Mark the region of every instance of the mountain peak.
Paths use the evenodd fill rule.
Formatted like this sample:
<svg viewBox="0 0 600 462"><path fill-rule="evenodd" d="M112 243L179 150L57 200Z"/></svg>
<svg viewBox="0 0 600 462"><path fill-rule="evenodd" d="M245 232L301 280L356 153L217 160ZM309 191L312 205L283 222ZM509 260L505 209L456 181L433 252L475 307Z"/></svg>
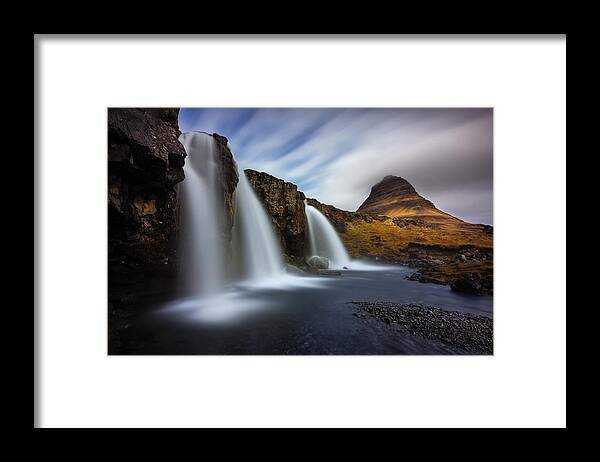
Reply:
<svg viewBox="0 0 600 462"><path fill-rule="evenodd" d="M400 180L406 182L408 181L403 178L398 176L392 175L386 175L380 182L395 180Z"/></svg>
<svg viewBox="0 0 600 462"><path fill-rule="evenodd" d="M386 215L392 217L416 217L432 219L434 221L460 220L436 208L434 204L417 193L417 192L410 182L401 177L393 175L387 175L379 182L372 187L369 196L358 209L357 212L365 213L373 215Z"/></svg>
<svg viewBox="0 0 600 462"><path fill-rule="evenodd" d="M386 175L382 180L372 187L371 192L387 192L394 191L400 194L416 193L414 187L405 179L401 177L393 175Z"/></svg>

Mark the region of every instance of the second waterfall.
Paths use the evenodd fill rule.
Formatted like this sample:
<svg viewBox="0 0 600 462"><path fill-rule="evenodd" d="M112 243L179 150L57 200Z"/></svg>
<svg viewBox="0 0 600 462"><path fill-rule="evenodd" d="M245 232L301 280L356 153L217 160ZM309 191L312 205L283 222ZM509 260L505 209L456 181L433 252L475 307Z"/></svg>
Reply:
<svg viewBox="0 0 600 462"><path fill-rule="evenodd" d="M243 170L238 167L239 181L235 194L236 198L236 208L234 230L234 253L240 266L244 279L254 282L279 275L283 270L283 264L280 247L277 241L269 218L251 186Z"/></svg>

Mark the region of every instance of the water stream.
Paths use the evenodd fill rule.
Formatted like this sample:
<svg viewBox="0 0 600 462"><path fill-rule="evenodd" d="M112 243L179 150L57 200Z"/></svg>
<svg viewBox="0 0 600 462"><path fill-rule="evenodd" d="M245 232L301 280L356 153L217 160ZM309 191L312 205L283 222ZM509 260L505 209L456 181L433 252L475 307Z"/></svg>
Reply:
<svg viewBox="0 0 600 462"><path fill-rule="evenodd" d="M219 210L223 208L219 202L217 192L218 183L221 172L216 160L216 147L213 137L201 132L183 133L179 139L186 149L187 157L185 165L185 179L182 183L182 233L180 251L182 262L182 287L185 294L198 296L217 293L222 287L224 282L224 266L221 237L219 231L221 223Z"/></svg>
<svg viewBox="0 0 600 462"><path fill-rule="evenodd" d="M270 219L264 209L251 186L243 170L238 168L239 180L235 193L235 200L236 206L234 230L234 247L236 251L234 257L240 262L243 269L242 274L244 280L251 282L259 282L265 279L270 279L281 274L284 266L280 246L276 239Z"/></svg>
<svg viewBox="0 0 600 462"><path fill-rule="evenodd" d="M330 268L337 269L348 269L351 262L351 260L338 234L335 229L326 217L318 210L314 207L306 204L305 207L309 231L310 253L311 257L315 255L328 258L330 263Z"/></svg>
<svg viewBox="0 0 600 462"><path fill-rule="evenodd" d="M224 209L222 185L222 174L216 142L212 135L202 132L189 132L181 135L179 139L184 146L188 155L184 168L186 178L182 184L182 231L180 253L182 262L181 277L183 293L186 298L177 302L177 306L198 306L219 305L232 298L232 288L241 286L288 285L293 277L284 273L284 264L279 243L275 235L270 218L257 197L243 170L238 168L239 181L234 193L235 212L231 243L226 242L222 219ZM231 256L225 249L230 243L233 250Z"/></svg>

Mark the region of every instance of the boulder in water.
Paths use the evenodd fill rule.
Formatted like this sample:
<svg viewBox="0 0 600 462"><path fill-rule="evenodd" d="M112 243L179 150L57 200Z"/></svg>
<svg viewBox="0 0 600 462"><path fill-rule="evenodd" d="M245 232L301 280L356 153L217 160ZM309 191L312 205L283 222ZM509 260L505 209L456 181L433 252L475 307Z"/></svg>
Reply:
<svg viewBox="0 0 600 462"><path fill-rule="evenodd" d="M316 256L311 256L307 261L308 266L312 269L328 269L329 267L329 259L325 257L318 256L314 255Z"/></svg>

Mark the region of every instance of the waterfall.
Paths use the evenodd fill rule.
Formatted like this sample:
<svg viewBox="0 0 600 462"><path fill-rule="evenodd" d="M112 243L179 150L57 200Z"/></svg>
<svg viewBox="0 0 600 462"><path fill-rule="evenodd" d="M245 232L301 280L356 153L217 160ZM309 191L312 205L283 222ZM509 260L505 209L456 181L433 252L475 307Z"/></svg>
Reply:
<svg viewBox="0 0 600 462"><path fill-rule="evenodd" d="M224 289L225 281L230 279L231 274L225 274L225 245L223 241L222 224L223 205L220 185L222 180L222 173L218 158L218 148L212 136L202 132L189 132L181 135L179 139L184 146L188 155L184 168L186 178L182 183L182 235L180 252L182 263L183 288L186 294L194 296L214 295ZM234 194L235 210L233 237L234 259L232 267L238 267L241 279L254 282L282 274L284 266L280 249L270 220L249 182L243 170L238 169L239 181Z"/></svg>
<svg viewBox="0 0 600 462"><path fill-rule="evenodd" d="M283 272L283 264L280 247L276 239L271 222L268 216L250 184L243 170L238 168L239 181L235 194L236 212L235 216L234 235L236 240L235 247L240 255L243 270L242 273L245 278L251 281L255 281L279 275Z"/></svg>
<svg viewBox="0 0 600 462"><path fill-rule="evenodd" d="M350 264L350 258L342 242L337 233L327 218L320 212L316 208L305 203L305 209L308 223L310 250L311 256L316 255L326 257L330 260L330 267L339 269Z"/></svg>
<svg viewBox="0 0 600 462"><path fill-rule="evenodd" d="M223 286L224 280L223 270L224 264L220 231L221 223L220 213L222 206L217 198L218 184L220 180L220 169L217 163L216 146L213 136L200 132L190 132L180 135L179 140L185 148L187 155L184 171L186 177L182 184L182 244L180 249L184 291L191 295L206 295L216 293Z"/></svg>

